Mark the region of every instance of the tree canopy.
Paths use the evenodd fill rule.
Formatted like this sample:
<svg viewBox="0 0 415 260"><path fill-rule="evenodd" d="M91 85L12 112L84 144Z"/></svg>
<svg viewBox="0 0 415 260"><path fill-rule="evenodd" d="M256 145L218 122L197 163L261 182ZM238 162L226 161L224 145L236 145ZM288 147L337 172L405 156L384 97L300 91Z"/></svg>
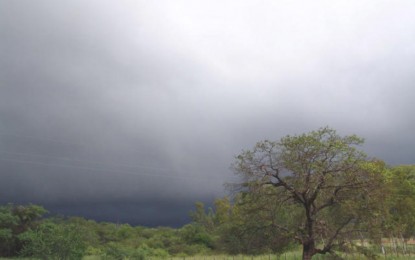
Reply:
<svg viewBox="0 0 415 260"><path fill-rule="evenodd" d="M378 202L382 194L380 190L383 180L382 176L385 166L382 161L368 159L365 153L358 149L359 145L363 144L363 139L353 135L343 137L337 134L335 130L326 127L309 133L295 136L287 136L278 141L266 141L258 142L252 150L244 151L238 156L233 166L235 173L241 177L242 182L237 185L242 193L249 195L251 201L266 203L271 207L290 208L290 221L281 218L268 223L283 233L287 234L303 246L303 259L309 259L316 254L334 253L334 249L345 246L344 236L351 236L355 232L368 230L366 220L373 219L380 211ZM317 247L317 240L323 246Z"/></svg>

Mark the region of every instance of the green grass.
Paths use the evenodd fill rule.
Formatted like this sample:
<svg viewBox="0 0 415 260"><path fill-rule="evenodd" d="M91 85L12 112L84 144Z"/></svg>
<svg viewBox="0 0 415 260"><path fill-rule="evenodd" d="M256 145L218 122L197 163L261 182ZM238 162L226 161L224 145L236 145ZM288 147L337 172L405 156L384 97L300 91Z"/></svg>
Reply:
<svg viewBox="0 0 415 260"><path fill-rule="evenodd" d="M157 258L147 258L147 260L301 260L301 252L288 252L278 256L274 255L248 256L244 256L240 255L236 256L223 255L207 256L195 256L179 257ZM389 255L385 256L380 256L376 259L383 260L411 260L415 259L415 255L411 256L395 256ZM349 256L345 255L343 259L350 260L362 260L367 259L361 254L350 254ZM36 260L38 259L26 258L0 258L0 260ZM321 260L330 259L329 256L320 255L316 255L312 258L316 260ZM87 256L82 259L85 260L101 260L102 258L98 256Z"/></svg>
<svg viewBox="0 0 415 260"><path fill-rule="evenodd" d="M301 260L302 256L301 251L293 251L277 255L262 255L258 256L238 255L234 256L226 255L196 256L176 257L159 258L151 257L146 260ZM406 260L415 259L415 255L410 256L406 255L406 256L379 255L377 259L382 260ZM347 260L360 260L368 259L362 254L358 254L356 253L347 255L343 254L342 257ZM328 255L315 255L312 259L319 260L327 260L332 258ZM85 260L98 260L102 259L98 256L88 256L83 258Z"/></svg>
<svg viewBox="0 0 415 260"><path fill-rule="evenodd" d="M280 254L280 255L271 254L254 256L244 255L237 255L233 256L229 255L212 255L206 256L200 255L194 256L170 257L164 258L152 257L148 257L147 260L301 260L302 257L301 250L297 250ZM378 254L377 259L382 260L408 260L415 259L415 253L413 253L412 249L415 249L411 247L411 256L407 255L402 255L401 253L397 256L393 254L389 254L385 255ZM355 253L351 254L341 254L342 258L348 260L362 260L366 259L363 254ZM332 258L328 255L316 255L312 258L315 260L328 260ZM85 256L82 260L100 260L103 259L99 256ZM0 258L0 260L36 260L29 258ZM393 251L389 249L389 253Z"/></svg>
<svg viewBox="0 0 415 260"><path fill-rule="evenodd" d="M178 257L170 257L164 260L302 260L302 255L300 251L296 252L290 252L284 253L280 255L272 255L250 256L244 256L240 255L236 256L223 255L209 256L200 256ZM379 255L377 259L382 260L380 259L391 260L406 260L415 259L415 255L409 256L408 255L404 256L400 255L400 256L385 255L387 256ZM361 259L362 260L367 259L363 254L359 254L355 253L356 254L351 254L347 255L343 254L342 257L347 260L357 260ZM331 259L330 255L315 255L312 259L319 260ZM99 258L92 258L90 259L84 259L87 260L99 260ZM162 260L155 258L151 258L148 260Z"/></svg>

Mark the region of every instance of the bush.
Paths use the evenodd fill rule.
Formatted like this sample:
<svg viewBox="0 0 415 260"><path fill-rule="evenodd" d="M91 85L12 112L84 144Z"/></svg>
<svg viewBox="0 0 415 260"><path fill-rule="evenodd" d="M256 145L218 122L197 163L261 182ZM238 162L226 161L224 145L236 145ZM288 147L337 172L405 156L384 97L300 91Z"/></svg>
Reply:
<svg viewBox="0 0 415 260"><path fill-rule="evenodd" d="M80 234L75 225L58 225L51 222L45 222L40 225L34 230L30 230L20 235L19 239L25 244L20 255L25 256L46 259L82 259L86 249L86 247Z"/></svg>
<svg viewBox="0 0 415 260"><path fill-rule="evenodd" d="M112 259L121 260L126 259L143 260L149 257L165 258L169 257L168 252L163 249L157 248L158 249L151 248L146 245L141 246L135 249L118 243L109 243L106 248L105 253L101 256L106 259Z"/></svg>

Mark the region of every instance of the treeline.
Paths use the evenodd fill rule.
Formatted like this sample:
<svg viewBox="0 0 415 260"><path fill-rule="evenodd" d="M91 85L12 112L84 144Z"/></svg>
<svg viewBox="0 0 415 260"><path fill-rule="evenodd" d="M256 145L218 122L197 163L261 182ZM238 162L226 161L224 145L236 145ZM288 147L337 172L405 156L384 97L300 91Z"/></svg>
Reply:
<svg viewBox="0 0 415 260"><path fill-rule="evenodd" d="M160 257L223 254L251 254L280 253L298 246L298 242L285 232L281 232L277 225L283 223L288 228L297 224L295 211L302 210L295 206L273 203L272 197L263 196L259 199L244 192L239 192L232 201L227 198L216 199L212 208L206 209L202 203L196 203L195 210L191 212L192 222L178 229L166 227L152 228L103 222L99 223L79 217L61 218L43 218L47 212L43 207L36 205L5 205L0 207L0 256L5 257L27 256L45 259L79 259L88 254L110 259L143 259L147 257ZM366 228L352 234L348 237L349 241L335 250L345 250L362 249L362 239L381 248L385 238L390 238L405 250L405 243L415 235L415 166L399 166L385 170L383 174L382 191L385 200L370 202L378 204L379 218L367 220Z"/></svg>
<svg viewBox="0 0 415 260"><path fill-rule="evenodd" d="M43 207L36 205L9 205L0 207L0 257L32 257L44 259L80 259L84 256L89 255L99 256L110 259L143 259L147 257L155 257L182 256L200 254L210 254L214 248L214 238L204 230L202 226L195 223L187 225L177 229L167 227L151 228L140 226L133 227L128 224L119 224L89 220L79 217L60 218L62 217L41 218L47 212Z"/></svg>

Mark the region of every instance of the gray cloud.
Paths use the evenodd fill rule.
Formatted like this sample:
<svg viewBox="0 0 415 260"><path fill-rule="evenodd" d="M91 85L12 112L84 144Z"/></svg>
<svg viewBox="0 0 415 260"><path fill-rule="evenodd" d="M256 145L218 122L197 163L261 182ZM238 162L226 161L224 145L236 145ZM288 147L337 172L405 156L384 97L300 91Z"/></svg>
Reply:
<svg viewBox="0 0 415 260"><path fill-rule="evenodd" d="M123 219L137 223L151 223L143 218L132 219L126 216L132 211L150 212L158 205L182 205L175 207L160 206L157 214L185 216L191 201L206 200L225 194L221 184L233 178L229 168L234 155L263 139L277 139L284 135L306 132L326 125L336 128L343 134L355 133L366 138L365 149L369 155L378 157L393 165L414 163L413 118L415 92L412 86L415 64L415 30L414 5L409 1L317 1L312 2L238 1L165 1L159 2L137 1L45 1L27 2L7 0L0 2L0 131L1 201L29 201L50 205L60 213L80 212L88 217L102 208L102 215L110 215L111 204L129 205L120 209Z"/></svg>

